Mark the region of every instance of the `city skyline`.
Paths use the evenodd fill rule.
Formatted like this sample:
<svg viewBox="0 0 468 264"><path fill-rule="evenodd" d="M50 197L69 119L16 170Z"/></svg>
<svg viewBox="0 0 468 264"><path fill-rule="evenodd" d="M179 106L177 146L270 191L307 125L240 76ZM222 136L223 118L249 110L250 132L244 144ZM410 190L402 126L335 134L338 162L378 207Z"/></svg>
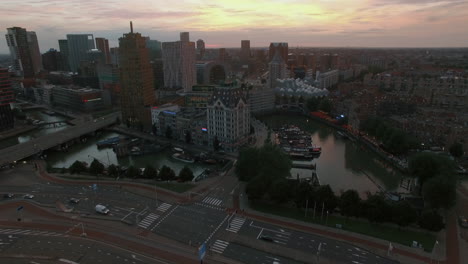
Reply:
<svg viewBox="0 0 468 264"><path fill-rule="evenodd" d="M88 33L109 39L109 47L118 47L118 38L128 29L128 21L134 21L136 31L144 35L164 42L177 40L179 32L190 31L193 40L204 39L207 48L228 47L240 47L241 41L247 39L251 41L251 47L267 47L270 42L289 42L291 47L438 47L468 47L468 28L459 26L466 22L468 15L468 2L456 0L439 1L435 0L373 0L351 1L325 0L308 3L304 0L246 1L218 1L214 4L199 0L176 2L168 6L159 1L147 2L143 0L127 1L108 0L97 2L88 0L72 1L47 1L29 0L20 2L8 0L2 3L2 14L0 22L5 28L17 26L36 32L42 53L51 48L58 48L58 39L62 39L68 34ZM0 45L0 54L8 54L8 46Z"/></svg>

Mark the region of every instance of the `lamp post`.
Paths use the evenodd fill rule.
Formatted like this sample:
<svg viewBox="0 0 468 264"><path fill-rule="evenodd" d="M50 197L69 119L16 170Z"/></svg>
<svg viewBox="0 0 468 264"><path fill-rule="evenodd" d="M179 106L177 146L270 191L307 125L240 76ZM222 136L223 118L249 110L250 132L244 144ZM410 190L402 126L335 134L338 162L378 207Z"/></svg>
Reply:
<svg viewBox="0 0 468 264"><path fill-rule="evenodd" d="M438 259L436 260L434 256L435 254L436 248L439 243L436 239L433 249L430 263L433 263L434 260L434 263L439 263Z"/></svg>

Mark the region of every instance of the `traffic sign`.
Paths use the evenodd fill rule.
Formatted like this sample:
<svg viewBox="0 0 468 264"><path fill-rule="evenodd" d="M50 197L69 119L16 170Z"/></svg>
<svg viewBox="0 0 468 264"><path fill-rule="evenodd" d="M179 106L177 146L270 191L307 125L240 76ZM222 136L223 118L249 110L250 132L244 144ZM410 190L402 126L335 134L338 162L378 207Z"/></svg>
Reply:
<svg viewBox="0 0 468 264"><path fill-rule="evenodd" d="M19 206L17 209L17 211L19 211L25 208L23 207L25 206Z"/></svg>
<svg viewBox="0 0 468 264"><path fill-rule="evenodd" d="M203 243L199 248L199 260L202 261L206 253L206 243Z"/></svg>

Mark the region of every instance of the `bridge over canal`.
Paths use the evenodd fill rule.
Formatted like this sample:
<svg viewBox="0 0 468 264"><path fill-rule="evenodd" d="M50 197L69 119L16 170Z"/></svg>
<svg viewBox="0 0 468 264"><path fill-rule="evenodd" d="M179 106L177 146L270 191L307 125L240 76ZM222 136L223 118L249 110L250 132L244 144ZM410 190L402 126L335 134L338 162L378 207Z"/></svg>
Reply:
<svg viewBox="0 0 468 264"><path fill-rule="evenodd" d="M120 113L115 113L96 119L92 119L87 121L83 120L70 127L52 134L48 134L32 140L3 149L0 152L0 167L14 162L31 156L41 152L42 150L46 150L65 143L95 131L109 126L115 123L120 115Z"/></svg>

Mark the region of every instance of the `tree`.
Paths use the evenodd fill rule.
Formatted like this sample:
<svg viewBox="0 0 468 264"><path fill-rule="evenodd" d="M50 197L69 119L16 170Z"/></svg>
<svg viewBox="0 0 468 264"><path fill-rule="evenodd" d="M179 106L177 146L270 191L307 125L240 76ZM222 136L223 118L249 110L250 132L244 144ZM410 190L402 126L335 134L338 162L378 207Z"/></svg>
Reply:
<svg viewBox="0 0 468 264"><path fill-rule="evenodd" d="M178 176L181 180L185 182L186 181L192 181L194 177L192 170L189 167L185 166L184 167L181 171L180 171Z"/></svg>
<svg viewBox="0 0 468 264"><path fill-rule="evenodd" d="M315 111L319 110L318 109L319 104L320 100L316 97L312 97L308 99L307 98L306 105L308 110L312 112Z"/></svg>
<svg viewBox="0 0 468 264"><path fill-rule="evenodd" d="M341 194L339 201L339 207L342 215L347 216L345 217L355 216L359 216L359 212L361 207L361 200L357 191L355 190L350 189Z"/></svg>
<svg viewBox="0 0 468 264"><path fill-rule="evenodd" d="M419 180L420 187L423 187L425 182L429 179L439 174L444 173L451 175L454 170L454 165L452 161L445 157L436 154L423 152L413 155L409 160L408 168L411 175Z"/></svg>
<svg viewBox="0 0 468 264"><path fill-rule="evenodd" d="M141 172L140 171L139 169L132 165L133 166L129 166L126 172L126 176L129 178L135 178L139 177Z"/></svg>
<svg viewBox="0 0 468 264"><path fill-rule="evenodd" d="M165 133L166 138L171 139L172 139L172 129L169 125L168 127L167 125Z"/></svg>
<svg viewBox="0 0 468 264"><path fill-rule="evenodd" d="M169 181L174 179L175 177L175 172L170 168L164 165L161 169L159 173L159 177L164 181Z"/></svg>
<svg viewBox="0 0 468 264"><path fill-rule="evenodd" d="M213 145L214 151L217 151L215 152L219 151L220 146L220 142L216 136L215 137L213 141Z"/></svg>
<svg viewBox="0 0 468 264"><path fill-rule="evenodd" d="M289 199L290 195L289 196L290 190L289 185L287 180L283 178L280 178L273 181L268 190L268 193L272 200L278 203L282 203L287 201Z"/></svg>
<svg viewBox="0 0 468 264"><path fill-rule="evenodd" d="M285 178L289 176L292 165L292 162L288 155L283 151L281 150L279 146L270 143L263 145L259 150L258 157L258 163L257 165L264 174L268 175L268 178L272 181L278 178Z"/></svg>
<svg viewBox="0 0 468 264"><path fill-rule="evenodd" d="M158 175L157 174L157 170L151 165L147 165L145 168L143 175L143 178L150 179L156 179Z"/></svg>
<svg viewBox="0 0 468 264"><path fill-rule="evenodd" d="M265 175L261 174L256 176L247 183L246 188L246 192L250 200L261 199L265 194L268 189L269 185L269 183L266 178Z"/></svg>
<svg viewBox="0 0 468 264"><path fill-rule="evenodd" d="M330 186L328 184L326 185L319 186L315 193L317 202L318 203L317 207L321 209L324 204L326 210L331 212L336 208L338 204L338 200L335 195Z"/></svg>
<svg viewBox="0 0 468 264"><path fill-rule="evenodd" d="M77 173L78 174L82 173L87 171L87 167L85 166L83 162L79 161L75 161L69 168L70 173L73 174Z"/></svg>
<svg viewBox="0 0 468 264"><path fill-rule="evenodd" d="M108 175L111 176L115 177L119 175L119 170L117 166L113 164L109 165L111 166L108 166L107 172L108 170Z"/></svg>
<svg viewBox="0 0 468 264"><path fill-rule="evenodd" d="M296 204L297 207L300 208L306 207L307 201L312 202L313 199L314 201L314 191L311 185L307 182L303 181L298 184L294 193L294 200Z"/></svg>
<svg viewBox="0 0 468 264"><path fill-rule="evenodd" d="M392 212L392 221L395 223L400 227L405 227L415 222L416 222L418 216L416 210L410 206L408 202L404 201L401 201L393 205Z"/></svg>
<svg viewBox="0 0 468 264"><path fill-rule="evenodd" d="M366 217L370 222L381 223L387 220L390 220L389 215L391 215L391 209L390 207L382 196L378 194L373 194L375 195L369 195L368 198L363 204L364 209Z"/></svg>
<svg viewBox="0 0 468 264"><path fill-rule="evenodd" d="M235 171L236 175L238 176L240 181L248 181L252 179L259 174L260 170L259 166L256 165L259 163L259 154L258 156L259 151L257 148L250 147L246 148L241 148L238 159L236 164Z"/></svg>
<svg viewBox="0 0 468 264"><path fill-rule="evenodd" d="M453 156L457 158L462 157L464 153L463 149L463 145L457 141L450 146L449 151L451 154Z"/></svg>
<svg viewBox="0 0 468 264"><path fill-rule="evenodd" d="M435 211L427 211L429 212L424 212L421 216L418 223L420 227L431 231L437 232L446 226L445 225L442 216Z"/></svg>
<svg viewBox="0 0 468 264"><path fill-rule="evenodd" d="M191 132L189 131L188 130L185 134L185 141L187 144L191 143L192 139Z"/></svg>
<svg viewBox="0 0 468 264"><path fill-rule="evenodd" d="M456 182L449 176L440 175L427 180L427 181L423 188L423 194L424 200L430 204L431 208L436 209L442 208L447 209L451 208L455 204L456 200Z"/></svg>
<svg viewBox="0 0 468 264"><path fill-rule="evenodd" d="M94 175L102 174L105 168L105 166L100 162L96 159L93 159L92 163L91 163L89 168L89 172Z"/></svg>
<svg viewBox="0 0 468 264"><path fill-rule="evenodd" d="M329 112L332 110L332 105L331 101L327 98L323 98L320 102L318 108L323 111L328 113Z"/></svg>

